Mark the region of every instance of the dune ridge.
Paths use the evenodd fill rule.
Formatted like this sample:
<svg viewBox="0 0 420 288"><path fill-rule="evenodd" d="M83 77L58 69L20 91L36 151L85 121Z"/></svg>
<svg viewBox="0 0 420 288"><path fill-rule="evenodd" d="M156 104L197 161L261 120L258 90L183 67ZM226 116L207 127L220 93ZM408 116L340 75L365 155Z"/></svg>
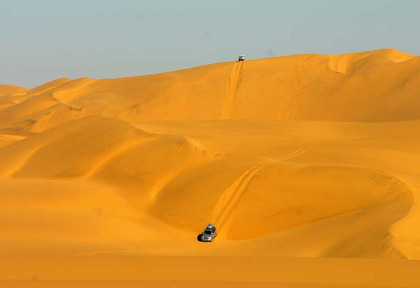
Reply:
<svg viewBox="0 0 420 288"><path fill-rule="evenodd" d="M420 77L418 68L420 64L418 57L390 49L330 56L311 54L279 57L241 62L227 62L161 74L117 79L95 80L84 78L71 81L65 78L56 80L27 91L27 100L5 108L0 115L1 125L14 125L22 130L39 132L63 123L60 113L51 112L67 106L72 116L67 119L77 119L92 115L102 115L130 121L195 120L222 119L274 119L369 122L374 121L403 121L420 119L418 98L416 93ZM44 119L43 124L36 127L21 124L30 121L38 122L40 118Z"/></svg>

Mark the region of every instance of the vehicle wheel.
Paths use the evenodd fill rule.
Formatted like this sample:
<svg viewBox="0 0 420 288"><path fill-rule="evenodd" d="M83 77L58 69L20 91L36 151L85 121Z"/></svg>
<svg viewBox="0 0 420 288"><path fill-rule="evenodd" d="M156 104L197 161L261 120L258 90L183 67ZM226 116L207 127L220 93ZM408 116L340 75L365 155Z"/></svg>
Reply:
<svg viewBox="0 0 420 288"><path fill-rule="evenodd" d="M202 234L199 234L197 237L197 241L202 242Z"/></svg>

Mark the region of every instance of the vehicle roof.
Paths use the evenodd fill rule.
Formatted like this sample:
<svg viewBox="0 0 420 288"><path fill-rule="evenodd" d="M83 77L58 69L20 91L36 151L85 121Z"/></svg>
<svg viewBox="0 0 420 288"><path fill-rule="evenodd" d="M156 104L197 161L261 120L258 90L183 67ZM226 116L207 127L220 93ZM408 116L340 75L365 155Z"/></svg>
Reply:
<svg viewBox="0 0 420 288"><path fill-rule="evenodd" d="M214 227L214 225L212 224L208 224L206 229L209 229L210 227L210 229Z"/></svg>

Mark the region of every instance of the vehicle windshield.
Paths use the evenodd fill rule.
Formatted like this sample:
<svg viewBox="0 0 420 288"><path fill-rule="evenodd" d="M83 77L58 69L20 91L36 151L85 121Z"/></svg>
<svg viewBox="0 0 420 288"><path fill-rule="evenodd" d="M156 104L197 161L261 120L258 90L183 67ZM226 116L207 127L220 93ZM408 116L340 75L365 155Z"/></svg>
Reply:
<svg viewBox="0 0 420 288"><path fill-rule="evenodd" d="M204 234L211 234L212 233L211 230L206 230L205 229Z"/></svg>

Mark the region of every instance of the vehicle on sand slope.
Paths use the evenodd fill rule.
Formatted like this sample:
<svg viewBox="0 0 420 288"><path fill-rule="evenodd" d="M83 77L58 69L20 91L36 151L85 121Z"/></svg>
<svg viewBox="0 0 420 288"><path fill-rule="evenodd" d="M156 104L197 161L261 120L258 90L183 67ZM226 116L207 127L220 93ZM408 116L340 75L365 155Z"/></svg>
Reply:
<svg viewBox="0 0 420 288"><path fill-rule="evenodd" d="M238 58L238 62L243 61L245 61L245 55L240 55Z"/></svg>
<svg viewBox="0 0 420 288"><path fill-rule="evenodd" d="M199 238L200 241L203 242L212 242L217 235L216 228L213 224L208 224L206 228Z"/></svg>

